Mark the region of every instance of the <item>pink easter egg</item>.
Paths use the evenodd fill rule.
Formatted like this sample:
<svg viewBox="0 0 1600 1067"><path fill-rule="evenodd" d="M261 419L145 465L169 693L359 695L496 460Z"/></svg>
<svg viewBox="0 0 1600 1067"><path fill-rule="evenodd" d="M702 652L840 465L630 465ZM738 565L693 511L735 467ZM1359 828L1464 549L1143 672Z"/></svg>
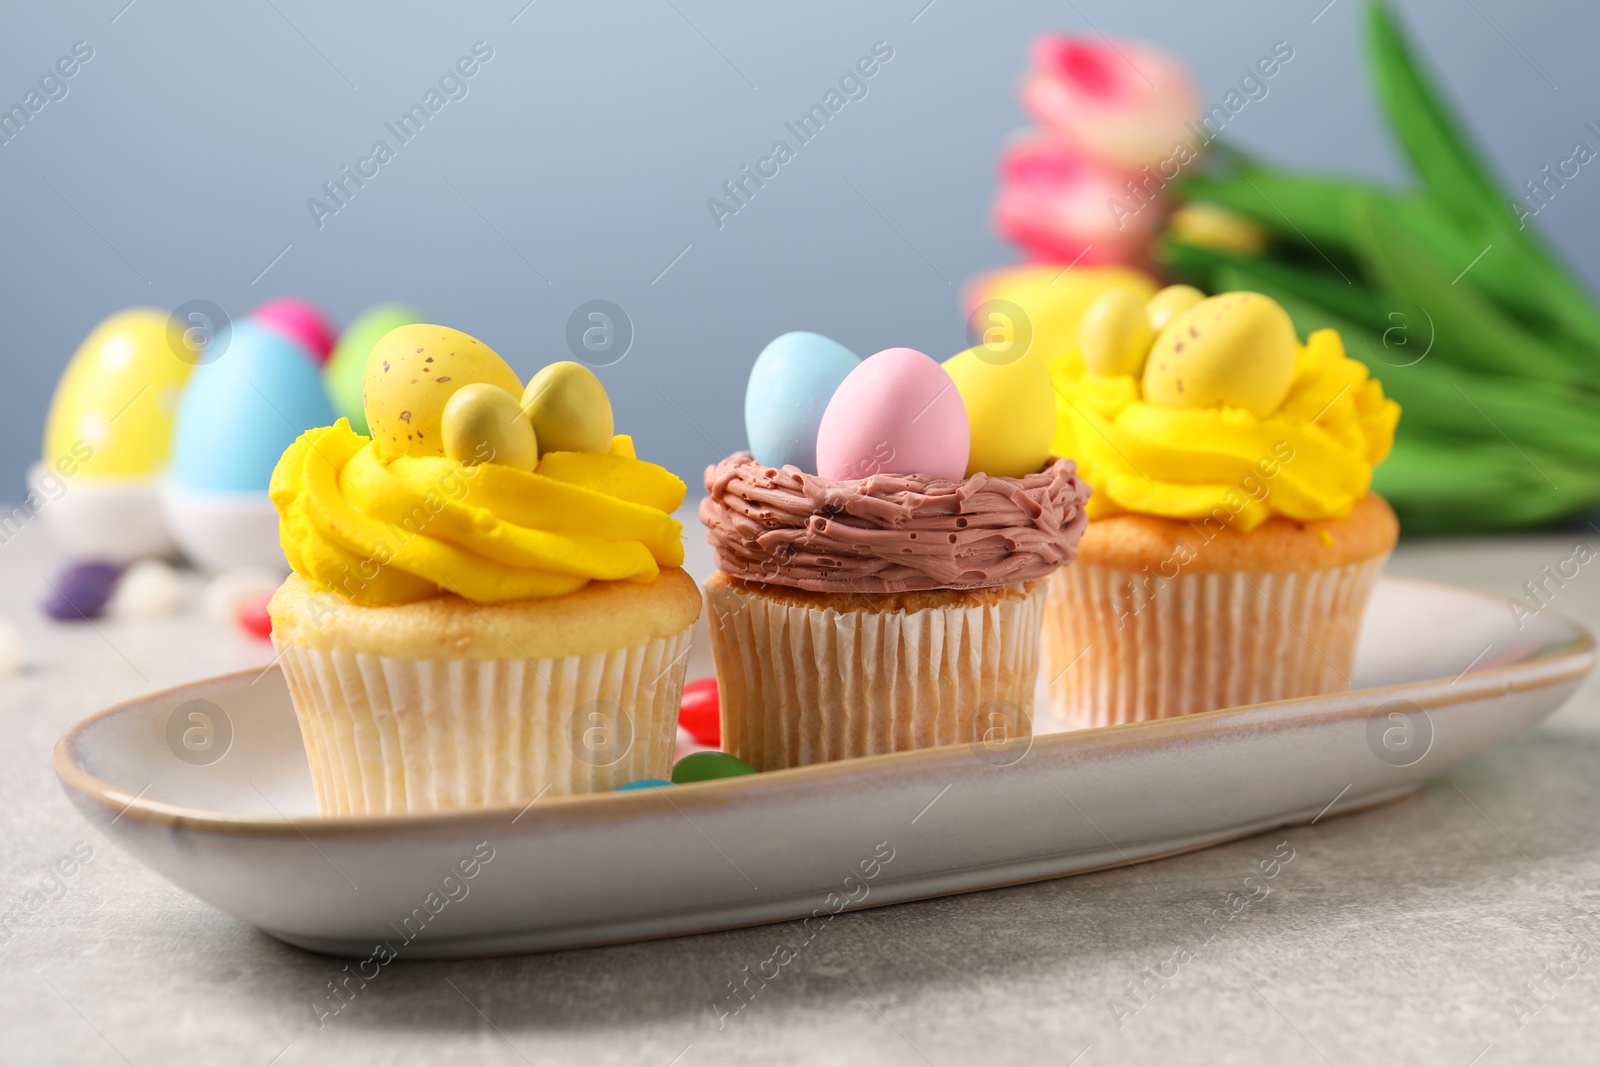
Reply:
<svg viewBox="0 0 1600 1067"><path fill-rule="evenodd" d="M265 303L251 313L250 318L264 326L298 344L314 356L319 365L326 363L337 341L338 329L320 308L305 299L296 297L281 297Z"/></svg>
<svg viewBox="0 0 1600 1067"><path fill-rule="evenodd" d="M907 347L884 350L862 361L837 387L822 416L817 437L817 472L821 477L836 480L860 479L878 474L917 475L960 481L964 477L970 451L970 429L963 400L949 374L931 357Z"/></svg>

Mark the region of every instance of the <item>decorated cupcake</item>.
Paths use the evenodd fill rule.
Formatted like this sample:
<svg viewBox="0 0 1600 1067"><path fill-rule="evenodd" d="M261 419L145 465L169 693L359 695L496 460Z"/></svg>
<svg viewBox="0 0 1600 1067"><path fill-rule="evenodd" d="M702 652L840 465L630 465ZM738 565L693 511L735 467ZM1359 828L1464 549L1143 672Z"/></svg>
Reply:
<svg viewBox="0 0 1600 1067"><path fill-rule="evenodd" d="M788 334L769 344L752 369L745 408L752 453L738 453L709 468L700 513L718 568L704 588L721 697L723 747L760 771L934 745L1012 740L1030 734L1046 578L1074 558L1088 495L1071 460L1050 457L1053 414L1044 359L978 347L941 364L912 349L890 349L863 360L816 334Z"/></svg>
<svg viewBox="0 0 1600 1067"><path fill-rule="evenodd" d="M1077 726L1116 724L1339 690L1348 685L1362 611L1399 530L1394 514L1369 488L1374 467L1390 449L1400 410L1362 364L1346 356L1337 332L1322 329L1301 344L1284 309L1262 295L1241 291L1207 298L1192 288L1174 285L1148 300L1121 290L1102 294L1085 313L1078 348L1052 366L1059 406L1055 450L1073 453L1094 492L1078 565L1052 578L1047 638L1055 710Z"/></svg>
<svg viewBox="0 0 1600 1067"><path fill-rule="evenodd" d="M556 363L537 374L526 388L494 351L468 335L436 325L407 325L384 335L369 354L364 389L369 438L344 421L305 433L283 454L271 481L283 546L293 572L271 601L272 628L305 741L320 806L326 814L376 814L524 804L541 795L598 791L670 773L685 657L701 598L682 564L681 525L670 515L685 497L685 484L667 470L635 458L630 438L614 435L611 406L597 378L578 363Z"/></svg>

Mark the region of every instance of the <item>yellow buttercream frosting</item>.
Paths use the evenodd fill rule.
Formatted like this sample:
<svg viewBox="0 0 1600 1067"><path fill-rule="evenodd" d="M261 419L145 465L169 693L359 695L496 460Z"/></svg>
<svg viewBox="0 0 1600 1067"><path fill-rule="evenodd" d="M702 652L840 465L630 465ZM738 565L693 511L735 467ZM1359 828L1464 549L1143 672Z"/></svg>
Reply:
<svg viewBox="0 0 1600 1067"><path fill-rule="evenodd" d="M1286 400L1264 417L1238 407L1181 408L1161 406L1143 399L1139 379L1131 375L1101 376L1088 373L1076 349L1052 364L1058 418L1052 448L1054 455L1073 457L1094 493L1087 506L1090 517L1137 513L1192 520L1213 519L1247 532L1275 514L1298 520L1344 518L1368 491L1374 466L1387 457L1400 411L1363 364L1347 357L1337 332L1322 329L1297 348L1293 378Z"/></svg>
<svg viewBox="0 0 1600 1067"><path fill-rule="evenodd" d="M682 526L671 514L685 499L686 484L666 469L634 458L630 440L617 437L610 454L546 453L532 472L491 463L469 466L443 456L407 456L383 460L372 442L341 420L335 425L306 431L279 459L269 490L279 514L282 545L293 571L364 605L401 604L448 592L482 604L571 593L591 580L653 581L662 568L682 565Z"/></svg>

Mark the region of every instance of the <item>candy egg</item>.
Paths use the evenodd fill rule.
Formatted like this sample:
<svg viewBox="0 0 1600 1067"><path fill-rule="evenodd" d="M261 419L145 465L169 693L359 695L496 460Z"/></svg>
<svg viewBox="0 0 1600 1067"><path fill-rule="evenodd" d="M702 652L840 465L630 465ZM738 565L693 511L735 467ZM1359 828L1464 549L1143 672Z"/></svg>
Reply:
<svg viewBox="0 0 1600 1067"><path fill-rule="evenodd" d="M59 382L49 407L43 445L44 464L68 477L79 475L114 478L152 475L167 464L178 397L194 365L175 355L167 340L167 314L151 308L134 308L112 315L97 326L76 350Z"/></svg>
<svg viewBox="0 0 1600 1067"><path fill-rule="evenodd" d="M1208 298L1176 317L1159 336L1146 363L1143 378L1144 398L1151 403L1179 408L1228 406L1242 408L1264 418L1279 407L1289 392L1299 344L1290 318L1278 304L1263 295L1247 292L1232 292Z"/></svg>
<svg viewBox="0 0 1600 1067"><path fill-rule="evenodd" d="M50 617L61 620L99 618L104 612L105 607L122 572L121 565L105 561L90 561L68 565L50 584L50 595L44 603L44 610Z"/></svg>
<svg viewBox="0 0 1600 1067"><path fill-rule="evenodd" d="M1158 335L1176 317L1205 299L1204 294L1196 288L1186 285L1171 285L1158 291L1145 306L1145 314L1151 329Z"/></svg>
<svg viewBox="0 0 1600 1067"><path fill-rule="evenodd" d="M423 316L413 308L399 304L383 304L368 310L351 323L341 335L323 371L324 382L337 414L347 418L355 431L366 436L369 432L363 404L363 387L367 359L376 342L393 329L423 321Z"/></svg>
<svg viewBox="0 0 1600 1067"><path fill-rule="evenodd" d="M664 779L646 778L634 780L617 787L614 791L633 791L674 785L672 781Z"/></svg>
<svg viewBox="0 0 1600 1067"><path fill-rule="evenodd" d="M996 476L1019 477L1039 470L1048 458L1055 420L1054 395L1044 354L1037 346L1006 363L991 363L987 348L979 347L958 354L943 363L963 400L970 431L970 450L965 472L968 476L980 472Z"/></svg>
<svg viewBox="0 0 1600 1067"><path fill-rule="evenodd" d="M1129 289L1110 289L1096 297L1089 305L1080 324L1079 343L1085 366L1092 374L1107 376L1138 375L1155 336L1146 317L1146 301Z"/></svg>
<svg viewBox="0 0 1600 1067"><path fill-rule="evenodd" d="M750 370L745 399L745 422L750 450L758 463L776 468L791 464L810 474L816 471L816 440L823 413L838 386L861 361L853 352L824 335L796 330L777 337L764 348Z"/></svg>
<svg viewBox="0 0 1600 1067"><path fill-rule="evenodd" d="M381 459L388 461L402 455L445 456L441 432L441 420L445 406L458 389L477 382L492 384L517 397L522 391L521 381L504 360L482 342L462 332L438 325L416 324L395 328L378 340L369 353L364 374L365 411L370 433Z"/></svg>
<svg viewBox="0 0 1600 1067"><path fill-rule="evenodd" d="M564 361L547 365L531 379L521 398L522 409L527 413L540 448L546 452L569 451L607 454L611 447L614 425L612 408L604 387L589 368L577 362Z"/></svg>
<svg viewBox="0 0 1600 1067"><path fill-rule="evenodd" d="M282 297L263 304L250 314L250 319L298 344L313 357L319 365L327 361L338 337L337 327L320 308L305 299L296 297Z"/></svg>
<svg viewBox="0 0 1600 1067"><path fill-rule="evenodd" d="M705 751L691 754L677 761L672 770L672 783L682 784L749 775L757 773L749 764L732 755L720 752Z"/></svg>
<svg viewBox="0 0 1600 1067"><path fill-rule="evenodd" d="M862 361L841 383L824 411L817 437L817 473L824 478L842 480L865 478L878 474L923 475L937 479L962 480L967 469L971 434L961 394L945 369L925 354L906 347L884 350Z"/></svg>
<svg viewBox="0 0 1600 1067"><path fill-rule="evenodd" d="M445 455L466 465L493 463L530 471L537 465L538 453L535 431L516 397L497 386L486 383L473 383L462 387L447 402L441 417L441 431Z"/></svg>
<svg viewBox="0 0 1600 1067"><path fill-rule="evenodd" d="M686 731L701 745L720 746L720 705L717 678L710 677L692 680L685 684L682 691L678 723Z"/></svg>

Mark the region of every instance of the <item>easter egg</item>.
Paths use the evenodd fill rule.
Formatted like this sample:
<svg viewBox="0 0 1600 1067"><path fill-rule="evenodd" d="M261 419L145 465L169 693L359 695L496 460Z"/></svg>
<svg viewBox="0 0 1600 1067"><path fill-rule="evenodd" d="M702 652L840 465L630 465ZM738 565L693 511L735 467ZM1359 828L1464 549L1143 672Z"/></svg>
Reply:
<svg viewBox="0 0 1600 1067"><path fill-rule="evenodd" d="M180 393L193 367L191 360L177 358L167 340L167 314L150 308L134 308L112 315L97 326L76 350L59 382L49 408L43 443L43 464L66 477L122 478L150 476L166 466L171 446L174 419Z"/></svg>
<svg viewBox="0 0 1600 1067"><path fill-rule="evenodd" d="M497 386L486 383L471 383L458 390L446 404L441 420L441 432L445 454L450 458L467 465L494 463L531 471L538 463L537 441L531 423L516 397Z"/></svg>
<svg viewBox="0 0 1600 1067"><path fill-rule="evenodd" d="M608 395L593 371L578 362L564 361L547 365L531 379L521 397L521 405L531 422L540 449L545 452L571 451L605 454L610 451L614 429L614 418Z"/></svg>
<svg viewBox="0 0 1600 1067"><path fill-rule="evenodd" d="M402 455L444 456L441 425L444 408L455 392L466 385L480 382L495 385L516 397L521 395L523 385L513 370L490 347L463 332L437 325L414 324L399 327L382 336L369 352L364 377L365 410L370 434L382 459L389 461Z"/></svg>
<svg viewBox="0 0 1600 1067"><path fill-rule="evenodd" d="M1081 320L1090 302L1108 289L1130 289L1147 298L1156 291L1157 285L1148 275L1129 267L1080 265L1064 269L1054 264L1029 264L1004 268L976 279L965 291L964 308L970 318L989 305L1007 319L1015 319L1019 311L1027 321L1033 346L1038 347L1049 361L1076 347Z"/></svg>
<svg viewBox="0 0 1600 1067"><path fill-rule="evenodd" d="M842 380L861 363L858 356L837 342L816 333L793 331L777 337L762 350L751 369L745 394L744 417L750 450L758 463L775 468L790 464L810 474L816 471L816 439L823 413Z"/></svg>
<svg viewBox="0 0 1600 1067"><path fill-rule="evenodd" d="M43 606L47 615L58 620L93 619L102 615L122 572L121 565L107 561L88 561L68 565L49 584L50 594Z"/></svg>
<svg viewBox="0 0 1600 1067"><path fill-rule="evenodd" d="M366 436L368 429L362 396L367 358L377 341L393 329L423 321L422 315L414 309L401 304L383 304L368 310L351 323L341 335L323 371L325 385L337 415L347 418L355 431Z"/></svg>
<svg viewBox="0 0 1600 1067"><path fill-rule="evenodd" d="M1155 335L1149 324L1146 313L1146 301L1138 294L1128 289L1113 289L1105 292L1090 303L1080 324L1079 345L1085 366L1091 373L1102 376L1133 376L1139 374Z"/></svg>
<svg viewBox="0 0 1600 1067"><path fill-rule="evenodd" d="M737 757L725 753L708 751L691 754L676 762L672 770L672 783L682 784L755 774L755 769Z"/></svg>
<svg viewBox="0 0 1600 1067"><path fill-rule="evenodd" d="M1054 394L1044 353L1036 347L1001 364L993 361L989 350L979 345L946 360L943 365L958 390L966 413L971 440L965 475L981 472L994 476L1019 477L1040 470L1048 458L1055 422Z"/></svg>
<svg viewBox="0 0 1600 1067"><path fill-rule="evenodd" d="M674 782L665 779L647 778L631 781L615 788L615 791L633 791L674 785Z"/></svg>
<svg viewBox="0 0 1600 1067"><path fill-rule="evenodd" d="M319 365L327 361L338 337L337 327L320 308L305 299L296 297L282 297L263 304L250 314L249 319L293 341L314 357Z"/></svg>
<svg viewBox="0 0 1600 1067"><path fill-rule="evenodd" d="M682 691L678 723L686 731L701 745L720 746L720 709L718 683L714 677L691 680L685 684Z"/></svg>
<svg viewBox="0 0 1600 1067"><path fill-rule="evenodd" d="M1198 288L1186 285L1171 285L1160 290L1146 303L1145 312L1150 328L1158 335L1176 316L1188 310L1206 298Z"/></svg>
<svg viewBox="0 0 1600 1067"><path fill-rule="evenodd" d="M969 462L970 430L961 394L944 368L925 354L908 348L893 348L868 357L845 377L828 403L819 426L817 441L817 473L825 479L844 480L864 478L879 474L920 475L939 479L962 480Z"/></svg>
<svg viewBox="0 0 1600 1067"><path fill-rule="evenodd" d="M1282 307L1264 295L1248 292L1232 292L1208 298L1174 318L1158 338L1147 359L1143 377L1144 398L1151 403L1173 408L1238 407L1264 418L1279 407L1289 392L1299 344L1291 320Z"/></svg>
<svg viewBox="0 0 1600 1067"><path fill-rule="evenodd" d="M195 369L181 398L173 444L172 483L185 489L229 493L266 493L273 468L286 447L308 428L332 424L335 416L317 371L297 344L257 323L246 321L234 326L232 340L223 358Z"/></svg>

